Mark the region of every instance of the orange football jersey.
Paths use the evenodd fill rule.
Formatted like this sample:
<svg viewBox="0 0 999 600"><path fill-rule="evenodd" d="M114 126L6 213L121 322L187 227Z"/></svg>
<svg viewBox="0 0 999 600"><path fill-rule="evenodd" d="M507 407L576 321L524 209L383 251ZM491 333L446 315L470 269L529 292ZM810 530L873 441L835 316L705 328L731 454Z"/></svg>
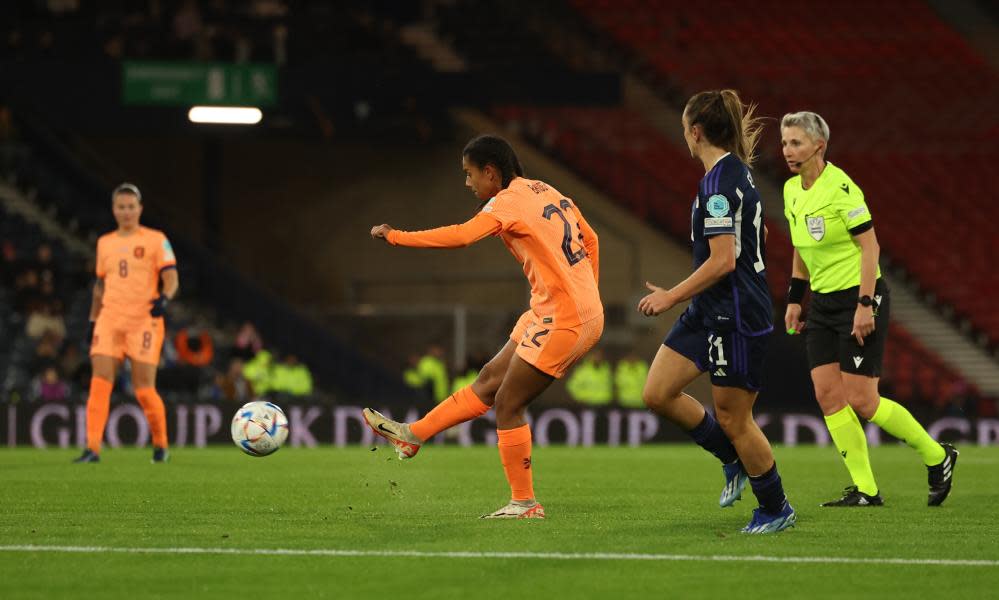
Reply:
<svg viewBox="0 0 999 600"><path fill-rule="evenodd" d="M129 319L149 316L152 301L159 295L160 271L176 264L173 250L166 236L160 231L140 226L136 232L124 237L116 231L100 236L97 245L96 276L104 280L101 313L110 312L111 316Z"/></svg>
<svg viewBox="0 0 999 600"><path fill-rule="evenodd" d="M601 315L603 311L598 289L598 242L596 234L573 203L544 182L517 177L486 204L480 213L464 224L417 232L390 230L386 240L395 245L422 247L461 247L490 235L499 235L506 246L522 266L531 286L531 310L542 319L550 318L556 328L571 328Z"/></svg>

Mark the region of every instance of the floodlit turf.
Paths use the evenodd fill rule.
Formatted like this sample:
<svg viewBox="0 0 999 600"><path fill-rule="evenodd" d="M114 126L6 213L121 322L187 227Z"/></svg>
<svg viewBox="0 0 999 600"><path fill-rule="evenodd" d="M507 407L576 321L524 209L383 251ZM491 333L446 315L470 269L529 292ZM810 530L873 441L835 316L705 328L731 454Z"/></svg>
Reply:
<svg viewBox="0 0 999 600"><path fill-rule="evenodd" d="M999 561L999 449L961 446L954 493L941 509L926 507L926 472L915 451L896 446L873 448L873 464L887 505L883 508L823 509L817 505L838 495L848 478L834 448L777 448L777 456L785 485L800 518L796 528L770 537L739 534L755 504L749 489L733 509L716 506L723 478L715 460L694 446L657 446L638 448L540 448L535 451L536 490L550 517L544 521L482 521L476 517L504 505L508 492L495 448L426 447L413 461L400 461L383 445L373 452L368 448L284 449L269 458L250 458L232 447L175 450L170 465L150 465L148 450L108 450L97 465L69 464L77 451L0 449L0 598L461 598L787 598L983 598L999 589L999 562L985 566L881 563L777 562L557 557L551 554L608 553L709 556L828 557L876 559L972 559ZM10 548L23 545L119 548L301 549L495 553L534 552L536 557L271 555L23 551Z"/></svg>

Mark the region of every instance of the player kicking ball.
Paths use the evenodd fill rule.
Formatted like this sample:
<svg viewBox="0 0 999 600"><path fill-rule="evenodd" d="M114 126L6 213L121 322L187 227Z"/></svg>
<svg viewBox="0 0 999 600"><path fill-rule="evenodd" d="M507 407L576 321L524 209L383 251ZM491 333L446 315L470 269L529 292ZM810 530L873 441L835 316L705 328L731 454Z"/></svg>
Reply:
<svg viewBox="0 0 999 600"><path fill-rule="evenodd" d="M418 421L408 424L392 421L368 407L362 414L373 431L393 444L402 459L414 457L424 442L442 431L485 414L492 407L495 411L500 458L511 492L510 502L482 518L492 519L545 518L544 508L536 499L533 485L532 434L524 416L527 406L557 378L561 378L599 340L605 320L598 290L598 237L572 201L544 182L527 179L515 152L504 139L491 135L481 135L468 142L461 156L466 185L482 203L476 216L463 224L416 232L400 231L384 224L372 228L371 235L392 245L431 248L461 248L489 236L498 236L522 265L532 289L529 309L521 316L501 351L482 369L474 383L454 393Z"/></svg>

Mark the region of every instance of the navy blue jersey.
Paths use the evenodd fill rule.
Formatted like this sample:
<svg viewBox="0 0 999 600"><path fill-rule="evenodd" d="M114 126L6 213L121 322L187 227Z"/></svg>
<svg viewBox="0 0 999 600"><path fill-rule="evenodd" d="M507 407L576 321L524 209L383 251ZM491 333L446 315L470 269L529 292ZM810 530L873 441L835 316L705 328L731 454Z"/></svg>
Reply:
<svg viewBox="0 0 999 600"><path fill-rule="evenodd" d="M735 235L736 266L734 271L692 299L693 308L701 317L705 326L716 331L737 330L744 335L752 336L765 334L773 330L772 305L765 274L764 256L763 207L747 166L736 155L728 154L721 158L700 182L698 194L692 208L692 234L694 265L696 271L710 255L709 236L725 234Z"/></svg>

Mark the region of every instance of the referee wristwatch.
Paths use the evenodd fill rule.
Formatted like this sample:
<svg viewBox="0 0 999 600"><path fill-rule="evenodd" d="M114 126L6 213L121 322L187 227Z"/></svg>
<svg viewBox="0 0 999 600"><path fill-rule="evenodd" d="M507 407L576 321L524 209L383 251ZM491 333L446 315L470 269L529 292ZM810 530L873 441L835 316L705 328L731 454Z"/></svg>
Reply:
<svg viewBox="0 0 999 600"><path fill-rule="evenodd" d="M874 303L872 297L868 295L863 295L858 298L858 304L865 307L872 307Z"/></svg>

